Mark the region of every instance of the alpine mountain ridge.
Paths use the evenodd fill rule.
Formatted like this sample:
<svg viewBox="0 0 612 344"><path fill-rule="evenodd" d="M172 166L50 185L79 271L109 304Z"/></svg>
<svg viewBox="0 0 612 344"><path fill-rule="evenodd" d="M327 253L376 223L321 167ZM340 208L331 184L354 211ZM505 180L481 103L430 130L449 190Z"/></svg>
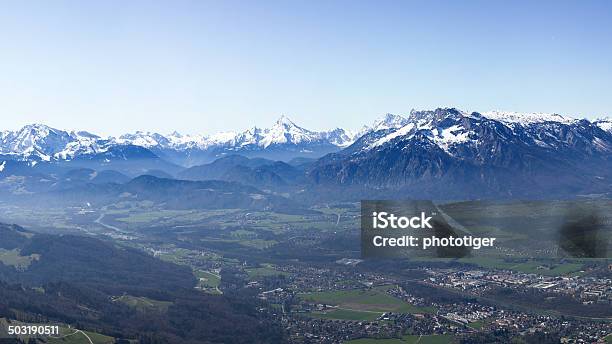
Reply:
<svg viewBox="0 0 612 344"><path fill-rule="evenodd" d="M116 137L103 137L83 131L65 131L38 124L28 125L17 131L0 132L0 178L23 174L35 181L43 180L35 173L57 174L50 166L62 166L64 172L69 168L91 169L98 172L115 171L130 177L146 174L194 180L218 179L241 182L272 190L300 190L304 184L326 188L333 187L351 191L351 195L368 196L374 192L392 192L398 197L407 192L420 194L425 198L539 197L544 194L551 196L612 194L612 122L608 117L595 120L577 119L556 114L501 112L466 112L453 108L439 108L431 111L412 111L406 116L387 114L355 131L340 128L328 131L314 131L303 128L284 116L267 128L254 127L240 132L228 132L211 135L183 135L176 132L166 135L141 131ZM215 169L219 166L225 166L221 172ZM278 160L289 163L274 164ZM36 167L36 173L27 169Z"/></svg>
<svg viewBox="0 0 612 344"><path fill-rule="evenodd" d="M369 131L344 150L319 159L307 172L310 179L319 185L341 185L347 187L374 190L392 190L396 193L409 192L411 197L436 198L533 197L609 193L612 185L612 136L608 120L591 121L574 119L553 114L524 114L497 112L480 113L476 112L468 113L452 108L441 108L431 111L411 111L403 126Z"/></svg>
<svg viewBox="0 0 612 344"><path fill-rule="evenodd" d="M6 159L35 162L46 161L64 161L77 159L81 157L106 153L114 147L131 145L145 148L159 157L176 164L190 166L212 161L227 154L241 154L246 156L272 158L278 160L289 160L296 157L306 157L317 158L325 154L337 151L352 143L354 135L340 128L329 131L316 132L300 127L285 116L281 116L269 129L256 127L240 132L226 132L209 135L185 135L175 132L168 135L139 131L115 137L103 137L86 132L65 131L49 127L43 124L35 124L27 125L16 131L0 131L0 155Z"/></svg>

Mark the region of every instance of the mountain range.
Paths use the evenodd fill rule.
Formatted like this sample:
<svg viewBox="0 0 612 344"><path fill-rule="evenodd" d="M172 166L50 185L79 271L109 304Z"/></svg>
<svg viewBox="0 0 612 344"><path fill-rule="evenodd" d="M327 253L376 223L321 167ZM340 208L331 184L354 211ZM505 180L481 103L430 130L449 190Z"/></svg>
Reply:
<svg viewBox="0 0 612 344"><path fill-rule="evenodd" d="M196 181L215 179L245 184L269 192L295 192L302 190L321 193L336 189L335 196L349 194L353 197L383 196L390 192L399 197L441 198L523 197L528 198L610 194L612 186L612 119L575 119L555 114L500 112L466 112L452 108L441 108L430 111L412 111L406 116L387 114L357 130L338 129L318 132L302 128L284 116L267 129L254 128L240 132L224 133L207 136L137 132L116 137L104 137L81 131L63 131L40 124L29 125L17 131L0 132L0 187L15 193L27 193L36 190L56 191L67 184L75 185L75 179L66 180L65 174L75 169L89 171L80 174L94 175L89 182L82 179L78 183L124 183L131 178L145 174L168 179L174 178Z"/></svg>
<svg viewBox="0 0 612 344"><path fill-rule="evenodd" d="M481 114L477 112L468 113L455 109L437 109L433 111L412 111L401 128L368 132L356 140L352 145L341 151L319 159L308 171L309 177L318 184L341 185L363 188L392 190L420 195L424 198L439 197L455 198L518 197L558 196L609 192L612 185L612 135L608 120L589 121L585 119L579 120L552 114L524 114L493 112Z"/></svg>
<svg viewBox="0 0 612 344"><path fill-rule="evenodd" d="M354 134L339 128L334 130L319 132L302 128L285 116L281 116L272 127L263 129L256 127L240 132L224 132L208 136L200 135L184 135L174 132L168 135L140 131L115 137L103 137L83 131L65 131L38 124L27 125L16 131L4 131L0 133L0 155L13 160L32 161L65 161L91 157L106 153L118 146L136 146L145 148L171 163L188 166L209 162L224 155L240 153L246 156L258 156L286 160L300 156L316 158L330 152L336 151L352 143Z"/></svg>

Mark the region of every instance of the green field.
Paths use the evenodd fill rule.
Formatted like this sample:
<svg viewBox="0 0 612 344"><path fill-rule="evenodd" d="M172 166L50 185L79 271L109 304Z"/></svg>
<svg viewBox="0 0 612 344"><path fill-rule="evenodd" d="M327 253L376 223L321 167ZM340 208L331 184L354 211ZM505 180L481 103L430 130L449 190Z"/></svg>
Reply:
<svg viewBox="0 0 612 344"><path fill-rule="evenodd" d="M487 269L493 269L510 270L523 273L532 274L537 274L547 276L562 276L578 274L585 265L578 260L572 260L561 263L558 261L547 259L534 259L525 261L514 259L505 259L497 257L489 257L483 256L481 257L459 258L437 258L415 257L410 259L417 261L430 262L451 262L455 261L461 263L472 264L479 267Z"/></svg>
<svg viewBox="0 0 612 344"><path fill-rule="evenodd" d="M325 313L315 312L309 313L308 315L313 317L327 319L345 320L366 321L375 321L384 313L380 312L371 312L359 311L343 309L337 309Z"/></svg>
<svg viewBox="0 0 612 344"><path fill-rule="evenodd" d="M583 263L573 262L560 263L546 260L532 260L524 262L519 262L511 260L506 260L499 258L475 257L473 258L463 258L458 260L458 261L477 265L484 268L501 269L505 269L530 274L530 273L548 276L561 276L580 271L583 267Z"/></svg>
<svg viewBox="0 0 612 344"><path fill-rule="evenodd" d="M220 276L216 274L206 271L199 271L199 270L194 272L194 273L199 280L199 285L201 285L207 287L215 288L219 286L220 282Z"/></svg>
<svg viewBox="0 0 612 344"><path fill-rule="evenodd" d="M386 293L387 290L394 286L382 286L370 289L360 289L305 293L299 295L302 299L313 302L332 305L336 305L344 309L359 311L389 312L410 313L430 313L434 311L431 307L418 307L405 302Z"/></svg>
<svg viewBox="0 0 612 344"><path fill-rule="evenodd" d="M90 343L89 340L95 344L111 344L115 342L114 338L96 333L85 331L75 331L74 329L62 328L61 330L60 328L61 338L53 338L51 337L47 339L47 343L52 344L77 344Z"/></svg>
<svg viewBox="0 0 612 344"><path fill-rule="evenodd" d="M34 260L38 260L41 256L37 254L33 254L28 256L23 256L20 254L20 250L17 249L11 250L0 249L0 263L8 266L12 266L19 269L24 269L28 267Z"/></svg>
<svg viewBox="0 0 612 344"><path fill-rule="evenodd" d="M256 232L242 229L238 229L240 230L235 230L230 233L232 237L239 239L246 239L258 237Z"/></svg>
<svg viewBox="0 0 612 344"><path fill-rule="evenodd" d="M272 265L262 265L262 267L245 269L248 275L250 280L255 280L262 279L266 277L281 276L287 276L290 274L283 271L279 271L275 269Z"/></svg>
<svg viewBox="0 0 612 344"><path fill-rule="evenodd" d="M151 311L158 312L165 312L172 304L172 302L156 300L144 297L139 297L128 295L124 295L113 299L112 301L121 302L140 311L145 312Z"/></svg>
<svg viewBox="0 0 612 344"><path fill-rule="evenodd" d="M469 323L468 326L474 329L479 330L484 327L487 323L487 322L486 318L485 320L479 320Z"/></svg>
<svg viewBox="0 0 612 344"><path fill-rule="evenodd" d="M583 264L577 263L567 263L555 265L549 267L539 268L541 265L534 262L530 262L521 264L517 266L511 268L515 269L520 272L540 274L550 276L561 276L580 271L583 267Z"/></svg>
<svg viewBox="0 0 612 344"><path fill-rule="evenodd" d="M126 223L146 223L155 222L159 223L174 219L178 217L185 217L193 214L196 212L189 210L176 210L156 209L152 209L152 211L147 211L143 210L139 212L134 212L125 217L120 217L115 220Z"/></svg>
<svg viewBox="0 0 612 344"><path fill-rule="evenodd" d="M120 205L116 204L117 208L110 207L102 210L102 213L108 215L104 221L112 223L114 221L118 227L130 230L136 230L145 228L151 225L162 225L170 227L179 227L183 228L196 227L204 225L216 228L225 228L229 226L235 226L239 225L239 219L243 217L243 211L235 209L223 209L219 210L201 209L177 210L165 209L157 205L149 204L145 204L145 202L125 202Z"/></svg>
<svg viewBox="0 0 612 344"><path fill-rule="evenodd" d="M221 280L220 276L214 273L206 271L196 270L194 273L198 280L197 288L198 288L210 294L222 294L218 287L219 287Z"/></svg>

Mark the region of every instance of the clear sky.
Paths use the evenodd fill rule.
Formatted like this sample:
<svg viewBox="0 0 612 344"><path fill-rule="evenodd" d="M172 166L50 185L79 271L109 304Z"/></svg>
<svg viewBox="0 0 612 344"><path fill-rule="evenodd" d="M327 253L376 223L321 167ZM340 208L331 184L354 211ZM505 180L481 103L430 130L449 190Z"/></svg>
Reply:
<svg viewBox="0 0 612 344"><path fill-rule="evenodd" d="M499 110L550 112L593 118L612 113L612 1L335 1L331 0L233 1L4 1L0 2L0 129L15 129L27 123L42 122L59 128L88 130L101 134L116 134L139 129L165 133L176 130L193 134L268 125L283 113L305 128L318 129L337 127L357 128L384 113L406 113L410 110L452 106L471 111Z"/></svg>

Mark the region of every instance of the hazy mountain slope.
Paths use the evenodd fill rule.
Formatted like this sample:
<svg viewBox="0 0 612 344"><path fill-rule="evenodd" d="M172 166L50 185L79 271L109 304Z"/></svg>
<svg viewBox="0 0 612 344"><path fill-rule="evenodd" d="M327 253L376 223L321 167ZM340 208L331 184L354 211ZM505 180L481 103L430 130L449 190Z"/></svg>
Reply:
<svg viewBox="0 0 612 344"><path fill-rule="evenodd" d="M187 209L214 209L237 208L260 210L269 209L283 210L294 206L290 201L281 197L267 194L262 192L256 188L236 183L223 181L190 181L166 179L162 179L150 176L140 176L129 182L122 188L122 192L128 192L131 197L141 200L148 200L156 202L163 202L168 208Z"/></svg>
<svg viewBox="0 0 612 344"><path fill-rule="evenodd" d="M268 189L283 190L291 186L305 182L303 171L281 161L274 161L261 158L248 158L236 155L233 155L218 159L209 164L191 167L177 174L178 178L190 180L219 180L232 181L261 188Z"/></svg>
<svg viewBox="0 0 612 344"><path fill-rule="evenodd" d="M71 187L64 187L60 189L14 195L1 195L0 200L9 201L14 205L24 204L42 206L53 204L57 206L101 206L115 203L121 201L149 201L169 209L223 209L236 208L256 210L260 211L267 210L290 213L304 211L302 206L286 198L264 192L257 188L236 182L215 180L211 181L191 181L160 178L148 175L142 175L124 184L110 183L97 184L91 183L76 183Z"/></svg>
<svg viewBox="0 0 612 344"><path fill-rule="evenodd" d="M191 167L182 171L177 174L177 177L188 180L207 180L220 179L231 169L237 166L253 167L257 167L271 164L275 161L260 158L250 159L243 156L235 154L220 158L210 163Z"/></svg>

